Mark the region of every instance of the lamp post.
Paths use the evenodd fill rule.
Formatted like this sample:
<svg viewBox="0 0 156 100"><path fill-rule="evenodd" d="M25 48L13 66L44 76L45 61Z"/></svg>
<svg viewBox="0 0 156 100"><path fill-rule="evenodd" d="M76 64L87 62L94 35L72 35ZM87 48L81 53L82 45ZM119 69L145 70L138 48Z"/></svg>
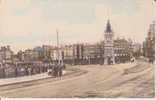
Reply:
<svg viewBox="0 0 156 100"><path fill-rule="evenodd" d="M58 64L60 64L60 60L59 47L59 35L58 30L56 30L57 36L57 54L58 58L57 56L58 60Z"/></svg>
<svg viewBox="0 0 156 100"><path fill-rule="evenodd" d="M62 50L61 48L60 50L59 41L59 34L58 30L56 30L57 36L57 52L58 60L58 64L61 64L61 62L63 63L63 57ZM62 46L60 47L62 48ZM61 60L62 60L62 61L61 61Z"/></svg>

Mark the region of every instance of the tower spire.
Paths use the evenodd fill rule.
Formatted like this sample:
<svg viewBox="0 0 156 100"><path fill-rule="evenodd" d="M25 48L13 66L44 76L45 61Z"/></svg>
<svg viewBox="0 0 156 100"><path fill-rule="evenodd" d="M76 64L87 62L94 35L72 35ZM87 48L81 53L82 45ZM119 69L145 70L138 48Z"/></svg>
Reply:
<svg viewBox="0 0 156 100"><path fill-rule="evenodd" d="M106 28L105 32L108 33L112 33L111 24L110 25L110 20L108 18Z"/></svg>

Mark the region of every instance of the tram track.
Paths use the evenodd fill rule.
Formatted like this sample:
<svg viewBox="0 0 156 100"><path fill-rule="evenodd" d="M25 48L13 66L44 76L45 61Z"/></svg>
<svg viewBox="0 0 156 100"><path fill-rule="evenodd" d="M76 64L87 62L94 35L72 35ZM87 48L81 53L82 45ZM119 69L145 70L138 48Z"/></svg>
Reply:
<svg viewBox="0 0 156 100"><path fill-rule="evenodd" d="M150 68L146 63L138 63L137 65L131 68L125 69L123 75L133 74L134 73L138 73L147 69Z"/></svg>

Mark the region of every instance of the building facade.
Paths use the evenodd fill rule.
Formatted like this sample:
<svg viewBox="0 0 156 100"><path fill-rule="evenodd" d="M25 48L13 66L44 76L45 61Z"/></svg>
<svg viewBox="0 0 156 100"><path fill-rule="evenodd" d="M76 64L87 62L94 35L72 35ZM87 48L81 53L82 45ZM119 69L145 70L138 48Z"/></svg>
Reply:
<svg viewBox="0 0 156 100"><path fill-rule="evenodd" d="M125 39L123 39L125 38L121 39L118 38L114 40L114 48L115 62L118 63L123 63L130 60L130 58L132 55L132 42Z"/></svg>
<svg viewBox="0 0 156 100"><path fill-rule="evenodd" d="M42 48L42 56L44 61L48 60L52 57L50 57L51 53L50 55L51 52L51 49L55 48L49 45L43 45Z"/></svg>
<svg viewBox="0 0 156 100"><path fill-rule="evenodd" d="M83 57L84 45L82 44L74 44L73 47L74 53L73 51L74 55L74 59L83 59Z"/></svg>
<svg viewBox="0 0 156 100"><path fill-rule="evenodd" d="M12 63L13 52L10 48L10 46L6 46L6 48L4 45L2 48L1 46L0 53L0 62L5 63Z"/></svg>
<svg viewBox="0 0 156 100"><path fill-rule="evenodd" d="M144 42L143 43L143 56L147 57L148 58L150 59L148 60L154 61L155 59L155 21L150 25L149 30L147 36Z"/></svg>
<svg viewBox="0 0 156 100"><path fill-rule="evenodd" d="M38 46L34 48L33 47L33 51L37 53L38 55L38 60L43 60L43 54L42 56L43 51L42 47Z"/></svg>
<svg viewBox="0 0 156 100"><path fill-rule="evenodd" d="M17 54L19 61L24 61L24 52L21 50L17 52Z"/></svg>
<svg viewBox="0 0 156 100"><path fill-rule="evenodd" d="M133 43L133 56L137 58L138 57L142 55L142 50L141 52L142 46L140 43Z"/></svg>
<svg viewBox="0 0 156 100"><path fill-rule="evenodd" d="M71 64L74 63L74 52L73 45L65 45L62 49L62 57L65 63Z"/></svg>
<svg viewBox="0 0 156 100"><path fill-rule="evenodd" d="M24 51L24 61L29 62L34 61L38 61L39 60L39 56L40 56L39 52L31 49L28 49Z"/></svg>
<svg viewBox="0 0 156 100"><path fill-rule="evenodd" d="M84 55L84 45L82 44L74 44L73 47L74 60L74 64L82 64L83 63Z"/></svg>

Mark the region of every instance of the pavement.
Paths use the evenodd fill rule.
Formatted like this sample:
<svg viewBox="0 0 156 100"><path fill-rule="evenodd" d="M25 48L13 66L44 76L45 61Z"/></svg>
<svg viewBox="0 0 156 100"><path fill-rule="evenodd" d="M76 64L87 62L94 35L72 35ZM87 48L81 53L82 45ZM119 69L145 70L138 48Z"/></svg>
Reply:
<svg viewBox="0 0 156 100"><path fill-rule="evenodd" d="M46 73L41 73L43 74L39 74L28 76L24 76L12 78L8 78L0 79L0 86L5 85L7 85L17 83L25 82L37 80L48 78L53 77L51 76L50 76Z"/></svg>
<svg viewBox="0 0 156 100"><path fill-rule="evenodd" d="M33 75L25 76L10 78L6 78L0 79L0 86L4 86L9 85L21 83L34 81L46 79L51 78L55 78L52 76L48 75L47 71L46 73L44 73ZM65 71L67 72L62 74L65 75L71 73L71 71ZM64 70L63 72L65 72Z"/></svg>

